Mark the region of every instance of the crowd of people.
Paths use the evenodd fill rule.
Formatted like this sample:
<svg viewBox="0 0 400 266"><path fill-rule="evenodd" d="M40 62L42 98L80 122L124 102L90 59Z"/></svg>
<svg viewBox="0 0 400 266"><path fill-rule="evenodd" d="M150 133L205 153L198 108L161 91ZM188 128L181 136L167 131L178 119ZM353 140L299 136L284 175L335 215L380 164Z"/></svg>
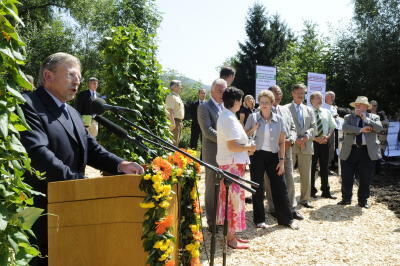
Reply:
<svg viewBox="0 0 400 266"><path fill-rule="evenodd" d="M310 93L310 106L305 103L307 89L304 84L293 84L291 91L292 101L285 105L281 105L283 93L280 87L276 85L260 92L257 97L258 107L252 95L244 96L241 90L232 86L235 76L235 70L231 67L222 67L219 78L213 81L210 91L210 99L205 101L205 89L199 90L199 100L191 105L192 129L191 148L197 148L197 135L201 135L201 149L202 159L208 163L242 177L248 166L251 180L260 185L249 201L253 206L253 222L257 228L266 228L266 211L275 217L278 224L296 230L300 227L296 221L305 219L298 210L302 208L314 208L310 199L321 197L333 200L340 196L332 194L329 184L329 177L337 167L340 160L342 181L341 190L341 199L337 202L338 206L351 204L354 179L359 178L359 186L357 198L358 206L362 208L369 208L369 186L382 156L378 136L382 136L384 120L376 111L376 101L369 102L367 97L359 96L349 104L354 110L334 106L335 96L334 91L327 91L324 97L321 92ZM230 185L228 206L225 206L225 186L223 181L217 179L213 171L205 168L205 208L208 227L213 229L215 220L218 225L223 224L226 207L228 210L228 246L235 249L249 249L249 241L238 237L236 233L246 229L245 210L245 194L243 189L236 184ZM179 144L181 133L175 133L177 114L184 111L184 105L176 88L182 89L180 81L171 81L171 94L167 97L166 106L171 122L171 129L174 134L174 143ZM297 167L300 177L299 199L297 202L292 170ZM338 126L344 135L340 153L336 152L338 148ZM321 179L320 196L315 180L319 174ZM219 196L214 194L215 182L220 182ZM264 199L268 201L268 210L265 210ZM213 206L216 198L218 199L217 209ZM345 122L340 122L340 112Z"/></svg>

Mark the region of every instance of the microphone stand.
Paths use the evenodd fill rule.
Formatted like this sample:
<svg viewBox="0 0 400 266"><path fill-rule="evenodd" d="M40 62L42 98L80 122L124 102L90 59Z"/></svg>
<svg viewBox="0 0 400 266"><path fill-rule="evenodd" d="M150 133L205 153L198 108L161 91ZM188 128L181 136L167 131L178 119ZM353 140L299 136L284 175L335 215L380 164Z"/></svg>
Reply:
<svg viewBox="0 0 400 266"><path fill-rule="evenodd" d="M210 261L210 265L213 266L214 264L215 247L216 235L216 221L218 201L219 187L219 181L223 179L225 186L226 190L225 197L225 205L224 230L223 265L226 265L227 245L228 221L228 202L229 188L232 183L234 183L238 185L245 190L253 194L256 192L253 188L246 186L239 181L242 181L249 184L253 187L258 188L259 184L249 180L244 179L236 175L218 168L194 157L188 153L181 150L177 147L166 141L157 136L148 130L142 127L137 125L124 117L118 113L115 113L118 119L127 123L132 126L132 127L141 131L161 142L164 145L161 145L155 142L148 142L162 147L166 146L170 150L176 151L190 158L194 161L205 167L210 169L216 173L218 180L215 185L214 209L212 235L211 240ZM148 140L143 138L146 142Z"/></svg>

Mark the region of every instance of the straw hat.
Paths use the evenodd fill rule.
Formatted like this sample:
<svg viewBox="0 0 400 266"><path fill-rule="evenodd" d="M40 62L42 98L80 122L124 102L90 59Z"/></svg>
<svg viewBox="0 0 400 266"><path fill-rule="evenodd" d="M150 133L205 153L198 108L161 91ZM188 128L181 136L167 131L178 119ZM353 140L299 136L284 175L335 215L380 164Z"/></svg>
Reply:
<svg viewBox="0 0 400 266"><path fill-rule="evenodd" d="M351 102L350 105L351 107L355 107L355 104L363 104L368 106L368 108L371 108L371 106L369 102L367 97L365 96L358 96L355 102Z"/></svg>

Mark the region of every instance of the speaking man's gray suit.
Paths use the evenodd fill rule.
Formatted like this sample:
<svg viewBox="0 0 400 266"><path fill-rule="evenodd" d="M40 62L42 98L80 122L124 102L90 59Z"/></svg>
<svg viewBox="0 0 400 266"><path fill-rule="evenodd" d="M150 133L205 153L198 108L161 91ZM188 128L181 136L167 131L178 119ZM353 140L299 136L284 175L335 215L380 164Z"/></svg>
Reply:
<svg viewBox="0 0 400 266"><path fill-rule="evenodd" d="M293 176L292 146L285 150L285 165L284 163L285 170L284 174L288 192L288 196L290 205L294 210L297 204L295 198L295 192ZM286 106L278 105L276 109L277 114L281 115L283 119L286 138L294 142L297 138L296 128L291 114L289 110ZM267 176L266 177L265 187L269 210L270 212L274 212L275 209L273 204L272 197L269 180Z"/></svg>
<svg viewBox="0 0 400 266"><path fill-rule="evenodd" d="M301 190L300 199L300 203L304 203L309 201L311 196L311 167L313 151L313 140L316 124L313 110L302 103L299 108L302 108L303 118L302 124L298 119L296 105L293 101L292 103L285 105L291 113L296 129L297 139L306 136L308 137L308 141L305 144L304 148L302 148L296 144L292 147L293 157L297 157L293 159L294 163L297 159L300 176Z"/></svg>
<svg viewBox="0 0 400 266"><path fill-rule="evenodd" d="M217 137L216 126L219 115L219 109L211 99L205 103L198 106L197 116L202 135L202 157L204 161L212 165L217 166L216 158L217 150ZM215 211L214 207L215 191L215 183L217 182L215 174L211 169L205 168L205 204L207 221L209 226L212 226L213 218Z"/></svg>

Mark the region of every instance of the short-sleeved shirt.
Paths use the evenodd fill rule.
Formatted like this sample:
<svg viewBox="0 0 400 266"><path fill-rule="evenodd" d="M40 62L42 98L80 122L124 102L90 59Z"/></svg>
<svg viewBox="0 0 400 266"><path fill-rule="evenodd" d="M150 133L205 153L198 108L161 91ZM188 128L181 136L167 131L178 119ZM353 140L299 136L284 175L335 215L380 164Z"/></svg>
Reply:
<svg viewBox="0 0 400 266"><path fill-rule="evenodd" d="M256 123L259 123L259 127L257 129L255 133L254 138L256 145L256 150L260 150L267 149L267 151L271 151L273 153L277 153L279 149L279 142L280 134L283 133L285 134L285 129L282 117L279 114L271 113L272 117L268 122L261 116L261 112L258 111L250 115L245 125L245 130L247 131L251 129ZM267 135L265 131L266 129L270 131ZM266 140L266 135L269 136ZM264 142L268 141L268 143Z"/></svg>
<svg viewBox="0 0 400 266"><path fill-rule="evenodd" d="M237 119L234 113L228 109L224 109L219 116L217 123L217 153L216 160L218 165L239 164L249 164L249 157L247 152L233 152L228 149L228 141L236 140L240 144L244 145L248 144L248 137L239 121Z"/></svg>
<svg viewBox="0 0 400 266"><path fill-rule="evenodd" d="M174 115L173 113L174 118L183 120L182 119L184 118L184 104L180 96L177 94L173 92L172 92L167 96L166 101L166 109L169 110L173 110Z"/></svg>

